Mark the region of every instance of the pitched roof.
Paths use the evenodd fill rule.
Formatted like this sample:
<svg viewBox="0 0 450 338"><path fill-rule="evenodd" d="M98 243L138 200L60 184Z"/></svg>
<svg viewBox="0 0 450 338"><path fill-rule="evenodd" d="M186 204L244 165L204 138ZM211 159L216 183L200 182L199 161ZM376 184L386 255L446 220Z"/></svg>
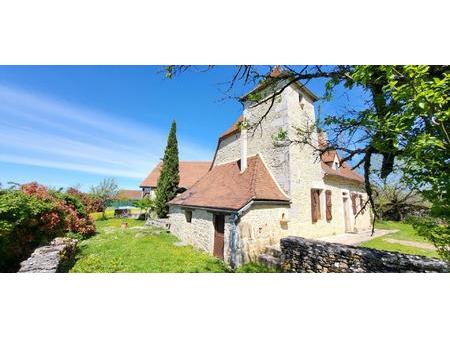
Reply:
<svg viewBox="0 0 450 338"><path fill-rule="evenodd" d="M365 183L364 177L360 175L354 170L352 170L350 166L344 161L338 169L338 170L333 169L333 168L326 164L326 162L332 162L335 156L339 156L336 150L328 150L322 154L321 159L322 159L321 166L325 173L325 176L332 176L355 181L362 183Z"/></svg>
<svg viewBox="0 0 450 338"><path fill-rule="evenodd" d="M121 199L126 199L137 200L141 199L142 195L142 191L140 190L119 190L116 196L116 198Z"/></svg>
<svg viewBox="0 0 450 338"><path fill-rule="evenodd" d="M279 188L271 176L258 154L248 158L248 168L242 173L240 172L239 161L237 161L215 166L201 179L188 190L171 200L169 204L198 207L213 208L231 210L239 210L252 200L276 201L288 203L289 199Z"/></svg>
<svg viewBox="0 0 450 338"><path fill-rule="evenodd" d="M230 128L220 135L219 140L219 141L235 133L240 131L239 125L243 122L243 115L240 115L239 117Z"/></svg>
<svg viewBox="0 0 450 338"><path fill-rule="evenodd" d="M293 79L293 73L286 70L282 70L280 66L275 66L263 81L248 93L240 97L240 101L245 101L250 94L260 90L264 89L276 81L285 79L289 79L289 80ZM316 101L319 99L315 94L299 81L296 81L291 83L308 95L314 100L312 101Z"/></svg>
<svg viewBox="0 0 450 338"><path fill-rule="evenodd" d="M189 188L195 183L203 176L204 176L209 169L211 165L211 161L180 161L179 164L180 181L179 186L185 188ZM140 187L156 187L157 183L162 167L162 162L159 162L157 166L153 169L140 185Z"/></svg>

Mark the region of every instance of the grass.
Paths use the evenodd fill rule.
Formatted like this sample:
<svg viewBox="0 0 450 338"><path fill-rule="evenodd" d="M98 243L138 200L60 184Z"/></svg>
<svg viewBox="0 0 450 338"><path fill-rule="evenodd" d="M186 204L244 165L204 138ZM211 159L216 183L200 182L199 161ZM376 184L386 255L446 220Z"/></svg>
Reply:
<svg viewBox="0 0 450 338"><path fill-rule="evenodd" d="M102 212L95 212L90 214L95 221L100 220L102 220L103 215ZM112 218L114 215L114 208L107 208L105 212L105 215L107 219ZM139 208L132 208L131 210L131 214L134 215L141 213Z"/></svg>
<svg viewBox="0 0 450 338"><path fill-rule="evenodd" d="M230 268L220 260L208 254L189 246L178 247L173 245L180 240L163 230L144 226L144 220L127 219L128 228L122 230L121 225L124 220L111 218L105 220L101 220L101 213L96 213L97 218L96 222L97 234L90 238L80 242L75 264L69 272L231 272ZM255 263L249 263L238 268L235 272L279 272ZM107 217L112 214L107 209Z"/></svg>
<svg viewBox="0 0 450 338"><path fill-rule="evenodd" d="M363 243L361 246L380 250L400 252L401 253L425 256L439 258L439 257L436 251L432 250L414 247L396 243L390 243L384 240L390 238L400 240L432 244L424 238L418 235L412 225L406 223L389 221L384 221L382 222L377 222L375 227L378 229L399 230L398 232L382 236Z"/></svg>
<svg viewBox="0 0 450 338"><path fill-rule="evenodd" d="M125 229L120 228L123 220L119 219L96 220L98 234L80 243L76 262L70 272L227 272L228 269L223 262L190 246L178 247L173 244L179 241L176 237L161 230L143 226L144 221L131 219L127 220L129 227Z"/></svg>
<svg viewBox="0 0 450 338"><path fill-rule="evenodd" d="M390 243L383 240L384 236L382 237L376 238L367 242L363 243L361 246L380 250L391 251L414 255L420 255L430 257L439 258L438 254L434 251L426 249L409 246L404 245L396 243Z"/></svg>
<svg viewBox="0 0 450 338"><path fill-rule="evenodd" d="M415 229L410 224L406 223L390 221L384 221L380 222L377 222L375 227L378 229L386 229L390 230L395 229L400 230L397 232L392 234L388 234L389 238L392 238L400 240L405 240L418 242L425 243L431 243L426 239L418 235Z"/></svg>

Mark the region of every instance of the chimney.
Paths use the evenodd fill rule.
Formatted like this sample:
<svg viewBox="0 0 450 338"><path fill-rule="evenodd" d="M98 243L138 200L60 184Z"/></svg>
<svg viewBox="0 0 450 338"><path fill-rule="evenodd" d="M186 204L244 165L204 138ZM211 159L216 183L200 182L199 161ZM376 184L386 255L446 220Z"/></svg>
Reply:
<svg viewBox="0 0 450 338"><path fill-rule="evenodd" d="M328 145L328 140L327 133L325 131L321 130L319 130L318 135L318 144L319 148L326 148Z"/></svg>
<svg viewBox="0 0 450 338"><path fill-rule="evenodd" d="M247 128L241 124L240 143L240 169L241 173L245 171L247 168Z"/></svg>

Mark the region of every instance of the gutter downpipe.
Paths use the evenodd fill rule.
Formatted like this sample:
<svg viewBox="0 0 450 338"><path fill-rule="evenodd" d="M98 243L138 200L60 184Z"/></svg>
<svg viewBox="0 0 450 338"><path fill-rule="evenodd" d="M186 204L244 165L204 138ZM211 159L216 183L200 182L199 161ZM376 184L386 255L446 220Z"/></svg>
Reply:
<svg viewBox="0 0 450 338"><path fill-rule="evenodd" d="M254 201L251 201L248 203L242 208L236 212L231 213L231 224L230 245L230 249L231 253L230 258L230 265L233 270L237 267L237 246L238 238L237 227L239 223L240 219L240 218L244 212L248 210L252 205Z"/></svg>

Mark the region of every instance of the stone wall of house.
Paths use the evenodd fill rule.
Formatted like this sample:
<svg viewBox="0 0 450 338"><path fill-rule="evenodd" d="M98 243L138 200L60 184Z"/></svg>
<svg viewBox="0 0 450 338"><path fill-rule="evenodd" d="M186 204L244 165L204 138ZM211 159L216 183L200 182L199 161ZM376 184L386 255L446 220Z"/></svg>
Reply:
<svg viewBox="0 0 450 338"><path fill-rule="evenodd" d="M288 107L284 93L276 98L271 110L263 120L262 117L267 111L270 105L270 101L266 103L255 106L250 103L245 103L243 115L249 126L247 134L247 152L249 156L260 154L264 162L269 169L275 180L284 192L289 194L290 190L289 171L289 148L286 142L282 142L275 144L273 137L277 135L280 130L285 130L288 123ZM256 126L259 121L260 125Z"/></svg>
<svg viewBox="0 0 450 338"><path fill-rule="evenodd" d="M37 248L29 258L21 263L21 267L18 273L33 273L37 272L42 273L66 272L71 266L74 260L75 253L77 244L77 240L69 238L56 238L48 245Z"/></svg>
<svg viewBox="0 0 450 338"><path fill-rule="evenodd" d="M283 270L287 272L450 272L450 268L448 263L438 260L421 256L409 255L372 249L355 247L346 245L325 242L297 237L288 237L281 240L282 264Z"/></svg>
<svg viewBox="0 0 450 338"><path fill-rule="evenodd" d="M330 177L326 177L324 181L326 188L332 191L332 212L333 218L330 224L336 228L335 232L336 234L345 232L344 205L343 196L348 197L347 211L349 216L350 230L354 232L358 232L370 230L371 228L372 213L369 205L367 205L363 212L358 214L357 216L353 214L352 204L350 196L353 192L363 196L363 200L367 201L367 195L362 185L355 182L347 181ZM361 209L359 196L356 200L357 212Z"/></svg>
<svg viewBox="0 0 450 338"><path fill-rule="evenodd" d="M251 208L242 215L238 224L238 243L237 247L238 259L237 261L238 265L256 260L257 256L263 252L267 246L278 245L281 238L289 235L289 226L283 221L287 220L288 207L279 205L263 204L254 204Z"/></svg>
<svg viewBox="0 0 450 338"><path fill-rule="evenodd" d="M186 221L185 210L178 206L170 206L169 221L170 219L170 231L182 241L195 247L210 253L213 253L214 236L213 214L203 209L192 209L192 216L191 223Z"/></svg>
<svg viewBox="0 0 450 338"><path fill-rule="evenodd" d="M213 165L218 165L231 162L240 159L240 133L238 133L231 135L220 141L216 152Z"/></svg>

